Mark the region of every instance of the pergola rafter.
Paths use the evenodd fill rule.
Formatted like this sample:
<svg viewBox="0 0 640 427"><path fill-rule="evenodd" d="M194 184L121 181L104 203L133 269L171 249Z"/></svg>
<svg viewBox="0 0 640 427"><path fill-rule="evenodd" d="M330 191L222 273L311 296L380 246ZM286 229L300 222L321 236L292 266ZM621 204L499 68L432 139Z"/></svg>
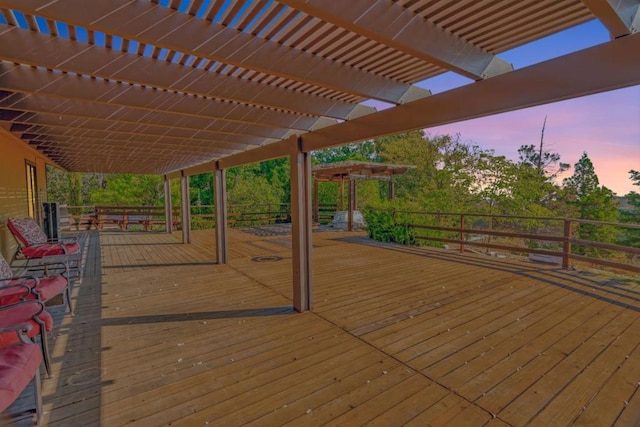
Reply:
<svg viewBox="0 0 640 427"><path fill-rule="evenodd" d="M131 2L127 0L95 0L89 5L80 1L50 2L44 5L39 0L3 0L2 5L11 9L53 20L65 22L91 30L115 35L130 40L213 61L220 61L232 66L245 68L362 97L393 103L400 103L415 99L416 95L427 93L402 83L323 59L304 52L292 50L275 43L211 22L207 22L169 8L145 2Z"/></svg>
<svg viewBox="0 0 640 427"><path fill-rule="evenodd" d="M0 45L6 46L0 53L0 59L10 62L26 64L36 67L59 70L114 81L151 86L155 88L195 95L221 100L286 111L300 114L341 119L347 119L374 112L374 108L311 95L261 83L206 71L202 69L166 62L159 61L139 55L125 52L106 51L98 46L38 33L34 31L27 32L15 27L0 24Z"/></svg>
<svg viewBox="0 0 640 427"><path fill-rule="evenodd" d="M155 111L174 113L214 120L223 120L243 123L258 124L269 127L303 130L310 130L317 127L334 123L332 120L283 112L260 107L252 108L242 104L204 98L192 95L106 80L100 80L86 76L54 72L49 70L20 65L11 66L7 63L0 63L0 90L11 90L24 93L35 93L62 98L100 103L114 106L129 107Z"/></svg>
<svg viewBox="0 0 640 427"><path fill-rule="evenodd" d="M79 119L94 122L105 122L124 126L135 125L152 126L206 132L212 132L226 134L233 140L233 135L245 136L262 138L263 142L273 142L270 140L284 138L293 130L285 128L277 128L260 125L220 120L212 120L200 117L180 115L173 112L165 112L112 105L46 95L38 93L14 93L0 90L0 105L3 109L0 113L0 119L5 116L10 120L35 123L35 115L44 121L36 123L49 124L58 123L64 125L72 122L77 124Z"/></svg>
<svg viewBox="0 0 640 427"><path fill-rule="evenodd" d="M425 19L408 11L398 4L382 0L355 0L348 3L336 2L325 2L321 0L282 0L285 4L315 16L400 51L476 80L493 76L513 70L512 65L498 57L483 50Z"/></svg>

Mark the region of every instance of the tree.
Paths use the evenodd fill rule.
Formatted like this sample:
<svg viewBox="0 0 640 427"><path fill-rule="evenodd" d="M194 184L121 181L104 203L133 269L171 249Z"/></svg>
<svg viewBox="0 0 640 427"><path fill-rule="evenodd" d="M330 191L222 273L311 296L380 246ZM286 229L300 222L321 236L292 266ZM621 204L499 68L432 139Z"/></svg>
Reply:
<svg viewBox="0 0 640 427"><path fill-rule="evenodd" d="M574 173L571 177L563 179L563 185L571 191L570 197L579 202L581 198L585 197L599 187L599 180L595 172L595 169L586 152L583 152L583 154L578 162L574 166Z"/></svg>
<svg viewBox="0 0 640 427"><path fill-rule="evenodd" d="M574 174L562 181L569 197L569 203L574 206L580 219L584 219L609 222L617 222L618 208L614 193L608 188L599 186L599 180L596 174L593 164L585 151L574 167ZM611 242L615 240L616 231L613 227L584 223L580 225L579 234L580 239L603 242ZM606 251L595 248L586 248L579 247L576 252L592 255L605 255Z"/></svg>
<svg viewBox="0 0 640 427"><path fill-rule="evenodd" d="M532 168L536 171L538 175L545 178L549 181L553 181L557 177L559 173L569 170L570 164L560 162L560 154L551 152L544 149L544 133L546 125L546 121L547 117L545 117L541 134L540 144L538 148L533 145L523 145L518 149L519 159L518 164Z"/></svg>
<svg viewBox="0 0 640 427"><path fill-rule="evenodd" d="M128 206L147 205L152 206L157 205L161 205L164 197L163 183L161 177L157 175L114 174L105 176L102 187L94 189L90 194L91 203L95 205L111 205L116 206L121 205Z"/></svg>
<svg viewBox="0 0 640 427"><path fill-rule="evenodd" d="M623 223L640 224L640 194L634 191L630 191L625 197L630 206L630 209L621 209L619 213L619 220ZM640 229L625 228L623 231L623 236L620 243L630 246L640 248ZM640 171L630 170L629 172L631 180L634 186L640 186Z"/></svg>

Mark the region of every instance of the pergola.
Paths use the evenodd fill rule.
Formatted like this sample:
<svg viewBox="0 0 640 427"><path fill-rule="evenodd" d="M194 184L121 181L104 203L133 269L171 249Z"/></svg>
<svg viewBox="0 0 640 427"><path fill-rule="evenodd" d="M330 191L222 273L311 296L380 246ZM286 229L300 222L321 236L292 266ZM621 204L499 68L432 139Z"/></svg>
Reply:
<svg viewBox="0 0 640 427"><path fill-rule="evenodd" d="M311 239L311 151L323 148L488 115L634 85L640 83L639 0L515 0L499 2L463 0L355 0L347 2L314 0L0 0L0 124L69 171L151 173L182 179L183 207L188 200L188 176L214 170L217 217L217 262L227 261L224 171L234 166L285 156L291 157L294 305L299 312L312 308ZM593 19L599 19L612 34L610 42L517 70L499 56L502 52ZM435 95L415 84L449 70L469 78L473 83ZM393 106L378 112L362 103L373 99ZM183 240L189 241L187 226Z"/></svg>
<svg viewBox="0 0 640 427"><path fill-rule="evenodd" d="M347 205L347 228L350 232L353 227L353 214L357 207L357 180L380 180L388 182L388 197L390 200L394 198L394 176L405 174L408 170L416 168L415 166L357 161L345 161L319 165L312 167L312 177L314 178L313 195L313 216L316 221L319 217L319 203L318 188L319 182L330 182L339 183L339 192L340 190L338 209L340 211L344 211L344 181L348 182Z"/></svg>

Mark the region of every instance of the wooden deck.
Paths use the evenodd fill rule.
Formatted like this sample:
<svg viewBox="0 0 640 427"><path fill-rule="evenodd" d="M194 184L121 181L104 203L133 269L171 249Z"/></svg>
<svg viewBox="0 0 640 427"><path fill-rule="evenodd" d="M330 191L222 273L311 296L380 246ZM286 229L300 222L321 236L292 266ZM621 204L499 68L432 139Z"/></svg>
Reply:
<svg viewBox="0 0 640 427"><path fill-rule="evenodd" d="M230 230L230 265L215 265L212 231L194 232L194 245L179 245L180 234L108 232L90 235L84 280L75 289L78 316L61 318L52 343L54 378L44 380L45 425L159 426L238 425L452 425L459 426L550 425L631 426L640 424L640 284L513 260L424 248L419 249L373 243L358 233L314 232L315 311L297 315L291 308L290 239L284 234L265 236Z"/></svg>

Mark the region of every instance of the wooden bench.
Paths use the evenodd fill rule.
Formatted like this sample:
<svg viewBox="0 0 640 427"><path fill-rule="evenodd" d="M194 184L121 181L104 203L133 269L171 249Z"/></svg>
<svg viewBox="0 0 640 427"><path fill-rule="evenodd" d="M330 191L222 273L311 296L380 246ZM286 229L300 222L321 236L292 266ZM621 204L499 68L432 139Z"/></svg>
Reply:
<svg viewBox="0 0 640 427"><path fill-rule="evenodd" d="M160 206L96 206L94 217L94 225L97 230L102 230L105 225L115 225L125 232L132 225L140 225L147 231L152 230L154 226L165 225L165 214L164 207ZM173 208L173 229L177 229L179 222L179 209Z"/></svg>

